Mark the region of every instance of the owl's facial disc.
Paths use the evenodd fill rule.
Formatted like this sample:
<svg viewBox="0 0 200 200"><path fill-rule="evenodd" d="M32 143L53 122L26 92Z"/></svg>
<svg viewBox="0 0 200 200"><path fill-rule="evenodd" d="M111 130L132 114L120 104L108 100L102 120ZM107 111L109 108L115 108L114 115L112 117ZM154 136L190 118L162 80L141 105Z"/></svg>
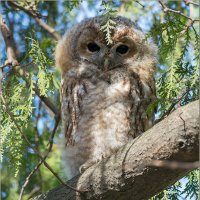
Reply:
<svg viewBox="0 0 200 200"><path fill-rule="evenodd" d="M131 59L131 63L132 61L134 62L135 55L137 52L136 44L134 40L135 39L130 36L129 36L127 32L120 32L121 30L115 34L113 36L113 44L111 45L107 45L107 41L106 43L104 32L96 30L93 28L87 28L82 31L77 43L77 52L80 58L82 63L85 63L85 66L88 66L88 64L93 64L93 65L96 69L102 71L100 70L107 71L116 68L125 67L123 66L127 64L127 61Z"/></svg>

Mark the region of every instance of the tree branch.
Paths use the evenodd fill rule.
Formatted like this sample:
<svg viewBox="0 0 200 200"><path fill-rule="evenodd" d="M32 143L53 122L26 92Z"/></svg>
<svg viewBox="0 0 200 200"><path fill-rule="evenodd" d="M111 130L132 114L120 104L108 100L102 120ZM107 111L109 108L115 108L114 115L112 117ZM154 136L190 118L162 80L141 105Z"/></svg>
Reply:
<svg viewBox="0 0 200 200"><path fill-rule="evenodd" d="M54 189L46 193L33 198L33 200L64 200L101 199L106 200L113 199L128 200L126 199L145 200L159 192L179 179L193 169L190 167L196 167L196 165L186 164L187 167L183 167L172 169L172 166L174 162L183 163L193 163L199 160L199 143L198 139L199 127L199 102L195 101L185 106L179 108L163 120L147 131L123 147L115 154L88 169L80 176L76 177L66 183L83 190L88 191L82 194L78 194L62 186ZM159 167L155 165L155 161L165 161L165 165L162 167L159 163ZM172 162L172 164L166 167L166 162Z"/></svg>
<svg viewBox="0 0 200 200"><path fill-rule="evenodd" d="M28 176L27 176L25 181L21 188L18 200L22 200L22 196L26 186L27 186L31 178L35 173L37 171L38 171L43 162L41 159L39 162L34 168Z"/></svg>
<svg viewBox="0 0 200 200"><path fill-rule="evenodd" d="M199 22L200 20L200 19L193 19L190 17L186 15L180 11L178 10L174 10L167 7L163 1L164 0L160 0L158 1L162 7L163 12L166 13L170 13L168 12L172 13L177 14L191 21L191 25L192 24L195 22Z"/></svg>
<svg viewBox="0 0 200 200"><path fill-rule="evenodd" d="M61 37L59 33L58 32L57 33L55 29L51 27L40 19L37 13L32 10L29 8L23 7L12 1L8 1L11 6L15 8L19 9L23 11L34 18L37 23L49 33L57 40L61 39Z"/></svg>
<svg viewBox="0 0 200 200"><path fill-rule="evenodd" d="M199 6L199 4L190 0L184 0L185 4L187 5L191 4L197 6Z"/></svg>
<svg viewBox="0 0 200 200"><path fill-rule="evenodd" d="M13 38L11 33L4 20L3 19L2 15L0 13L0 29L1 31L6 45L7 59L4 65L4 66L1 66L2 68L6 66L5 65L9 65L9 64L14 66L18 65L18 60L17 62L16 54L14 49L15 49Z"/></svg>

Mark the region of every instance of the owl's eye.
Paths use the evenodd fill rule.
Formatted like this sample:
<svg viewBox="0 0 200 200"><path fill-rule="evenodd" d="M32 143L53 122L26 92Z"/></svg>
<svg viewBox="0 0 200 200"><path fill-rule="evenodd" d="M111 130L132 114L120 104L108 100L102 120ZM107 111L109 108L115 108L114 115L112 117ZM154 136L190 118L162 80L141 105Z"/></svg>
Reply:
<svg viewBox="0 0 200 200"><path fill-rule="evenodd" d="M96 52L100 50L100 47L95 43L89 43L87 46L89 51L92 52Z"/></svg>
<svg viewBox="0 0 200 200"><path fill-rule="evenodd" d="M128 52L129 48L129 47L125 45L121 45L117 47L116 52L121 53L119 54L124 54Z"/></svg>

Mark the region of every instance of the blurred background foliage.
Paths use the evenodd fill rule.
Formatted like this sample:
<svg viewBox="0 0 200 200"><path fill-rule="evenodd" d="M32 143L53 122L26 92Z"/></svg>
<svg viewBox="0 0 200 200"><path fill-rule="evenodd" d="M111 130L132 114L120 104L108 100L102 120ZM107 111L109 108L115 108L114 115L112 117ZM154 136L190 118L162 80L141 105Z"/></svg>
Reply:
<svg viewBox="0 0 200 200"><path fill-rule="evenodd" d="M55 124L54 116L35 93L34 89L37 84L41 94L51 100L59 110L60 104L59 95L60 73L55 69L54 54L55 46L57 42L53 36L42 28L31 15L20 9L16 9L8 1L1 1L0 10L6 22L13 34L18 61L29 74L28 80L15 71L11 66L5 66L1 71L1 90L6 102L9 107L11 113L15 119L14 123L11 117L5 110L5 106L1 101L0 108L0 128L1 138L0 143L1 165L1 198L10 200L18 199L20 191L27 177L40 160L33 150L29 147L21 136L20 130L16 128L16 122L20 128L40 154L44 155L48 148L49 139ZM153 39L158 46L159 50L159 63L157 69L156 78L158 99L149 108L147 112L151 112L157 107L156 119L158 119L169 113L179 106L184 105L198 98L199 92L199 76L198 72L199 54L199 23L195 22L191 25L189 19L181 15L170 12L164 13L161 6L157 0L151 0L147 1L143 0L116 0L112 1L104 0L45 1L35 1L27 0L25 1L15 1L22 7L31 9L46 23L53 28L61 35L72 26L85 18L103 14L111 17L117 15L121 15L129 18L134 21L147 33L147 37ZM198 199L199 175L199 171L195 170L150 200L155 200ZM23 194L23 199L28 199L34 195L44 192L54 187L60 185L58 181L47 168L42 165L34 174L29 181ZM61 133L60 124L56 132L53 143L53 147L46 161L63 180L67 180L62 171L60 163L60 145L63 137ZM165 3L168 8L181 11L185 15L194 19L198 18L199 7L194 4L186 4L185 1L166 1ZM2 35L0 35L0 66L6 61L6 50Z"/></svg>

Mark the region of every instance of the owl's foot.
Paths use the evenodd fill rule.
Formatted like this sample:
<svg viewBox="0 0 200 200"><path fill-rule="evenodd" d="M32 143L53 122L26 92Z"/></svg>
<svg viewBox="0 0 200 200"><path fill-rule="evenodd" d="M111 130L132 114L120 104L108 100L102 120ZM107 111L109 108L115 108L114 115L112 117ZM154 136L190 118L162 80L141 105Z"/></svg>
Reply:
<svg viewBox="0 0 200 200"><path fill-rule="evenodd" d="M81 174L94 164L97 163L93 160L90 160L88 161L79 167L79 171Z"/></svg>
<svg viewBox="0 0 200 200"><path fill-rule="evenodd" d="M97 158L94 160L89 160L85 163L79 167L79 172L82 173L88 169L90 167L95 164L99 162L104 158L107 156L105 155L101 155L101 156Z"/></svg>

